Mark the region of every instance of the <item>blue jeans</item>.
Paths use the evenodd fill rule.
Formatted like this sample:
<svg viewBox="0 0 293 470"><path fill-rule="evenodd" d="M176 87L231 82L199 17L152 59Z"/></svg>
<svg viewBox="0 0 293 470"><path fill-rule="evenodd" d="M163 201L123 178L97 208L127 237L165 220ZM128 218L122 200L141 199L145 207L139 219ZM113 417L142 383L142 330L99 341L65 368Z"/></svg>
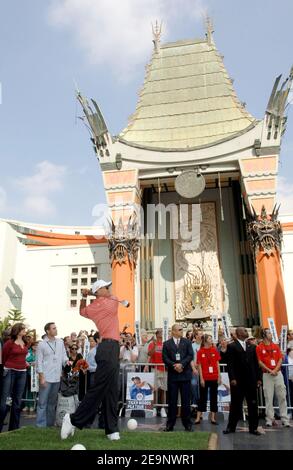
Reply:
<svg viewBox="0 0 293 470"><path fill-rule="evenodd" d="M4 420L6 416L8 408L6 404L7 398L10 397L12 398L12 402L10 414L9 425L8 431L11 431L19 428L20 415L21 409L21 402L26 382L26 371L19 371L8 369L3 371L3 379L1 399L0 406L0 432L2 431Z"/></svg>
<svg viewBox="0 0 293 470"><path fill-rule="evenodd" d="M60 382L52 383L47 382L45 387L40 385L39 392L39 397L38 401L37 410L36 427L49 427L54 426L55 422L56 414L56 409L58 396L58 392L60 387Z"/></svg>

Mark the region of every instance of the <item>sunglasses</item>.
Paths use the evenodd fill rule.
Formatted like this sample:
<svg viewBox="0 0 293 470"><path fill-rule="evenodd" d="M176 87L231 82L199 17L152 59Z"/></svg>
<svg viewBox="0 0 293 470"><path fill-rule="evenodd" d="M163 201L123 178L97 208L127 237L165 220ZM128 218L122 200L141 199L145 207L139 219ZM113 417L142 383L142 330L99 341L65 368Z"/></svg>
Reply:
<svg viewBox="0 0 293 470"><path fill-rule="evenodd" d="M70 348L71 351L75 351L73 350L77 351L77 348Z"/></svg>

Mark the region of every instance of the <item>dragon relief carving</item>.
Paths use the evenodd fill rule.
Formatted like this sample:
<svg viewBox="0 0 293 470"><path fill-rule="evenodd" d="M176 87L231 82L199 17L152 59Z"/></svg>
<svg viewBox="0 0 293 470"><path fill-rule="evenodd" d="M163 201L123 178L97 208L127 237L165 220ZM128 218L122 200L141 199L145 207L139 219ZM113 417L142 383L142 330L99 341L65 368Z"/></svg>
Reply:
<svg viewBox="0 0 293 470"><path fill-rule="evenodd" d="M261 213L258 217L253 207L253 217L247 224L247 228L248 238L250 242L252 249L256 255L262 249L267 256L270 256L272 254L274 249L281 252L281 248L283 237L282 229L281 224L279 220L277 220L280 205L277 209L275 204L272 214L268 215L266 211L265 206L262 207Z"/></svg>
<svg viewBox="0 0 293 470"><path fill-rule="evenodd" d="M127 225L124 225L121 218L116 226L112 219L111 223L111 227L110 231L107 236L109 253L111 265L115 262L117 262L121 265L126 262L127 258L136 268L139 247L140 247L138 226L137 221L135 216L130 216Z"/></svg>
<svg viewBox="0 0 293 470"><path fill-rule="evenodd" d="M209 310L213 308L212 301L212 294L211 283L202 269L197 265L197 273L192 273L190 272L186 273L184 280L184 286L177 300L176 316L178 320L186 319L187 320L192 320L208 318L210 315Z"/></svg>

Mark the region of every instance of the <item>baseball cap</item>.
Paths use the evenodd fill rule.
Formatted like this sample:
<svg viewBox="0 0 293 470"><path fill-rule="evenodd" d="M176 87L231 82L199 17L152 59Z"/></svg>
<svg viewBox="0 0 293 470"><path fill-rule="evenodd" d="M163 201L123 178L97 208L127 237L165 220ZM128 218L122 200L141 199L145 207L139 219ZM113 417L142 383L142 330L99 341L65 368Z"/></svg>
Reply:
<svg viewBox="0 0 293 470"><path fill-rule="evenodd" d="M108 287L113 283L111 282L107 282L103 280L98 280L94 282L91 288L92 293L95 294L100 288L104 287Z"/></svg>

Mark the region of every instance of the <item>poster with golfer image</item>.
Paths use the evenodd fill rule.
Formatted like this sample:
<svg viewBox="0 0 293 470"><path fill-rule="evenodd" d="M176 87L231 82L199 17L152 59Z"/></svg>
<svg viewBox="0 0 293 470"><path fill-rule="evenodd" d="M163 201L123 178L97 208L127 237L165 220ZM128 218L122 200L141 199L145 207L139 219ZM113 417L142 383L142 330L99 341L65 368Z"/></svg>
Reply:
<svg viewBox="0 0 293 470"><path fill-rule="evenodd" d="M127 381L126 408L129 410L152 410L154 401L154 373L149 373L131 372L127 374Z"/></svg>

